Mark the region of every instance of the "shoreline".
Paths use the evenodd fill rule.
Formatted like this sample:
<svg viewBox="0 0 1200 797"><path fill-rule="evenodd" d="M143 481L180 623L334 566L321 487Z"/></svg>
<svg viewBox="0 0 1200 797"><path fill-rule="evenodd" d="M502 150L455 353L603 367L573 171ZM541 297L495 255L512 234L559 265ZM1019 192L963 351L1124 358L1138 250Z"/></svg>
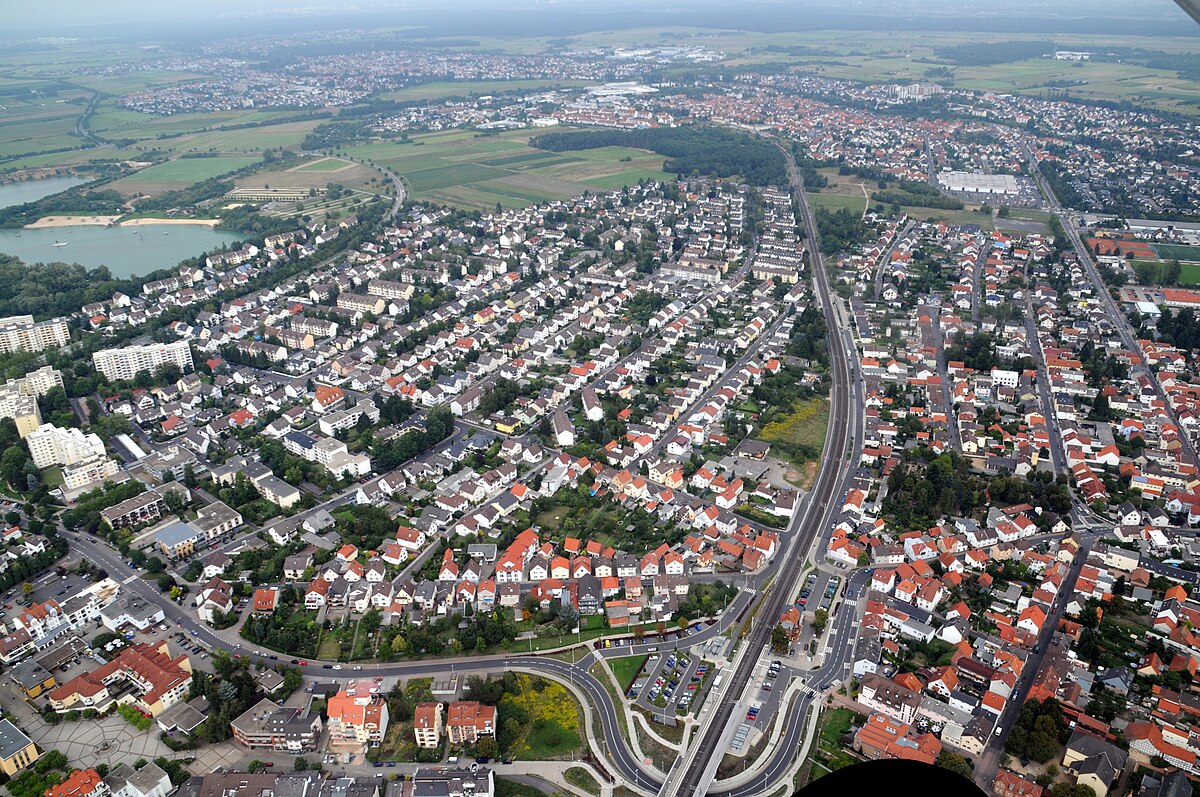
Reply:
<svg viewBox="0 0 1200 797"><path fill-rule="evenodd" d="M147 218L138 218L136 219L131 219L120 222L116 225L122 227L152 225L197 225L210 227L214 227L221 221L218 219L169 219Z"/></svg>
<svg viewBox="0 0 1200 797"><path fill-rule="evenodd" d="M82 215L78 216L49 216L43 217L32 223L25 225L24 229L39 229L74 226L107 226L121 217L117 216L87 216Z"/></svg>
<svg viewBox="0 0 1200 797"><path fill-rule="evenodd" d="M81 226L110 226L131 227L151 225L197 225L212 228L219 224L220 219L172 219L142 218L130 219L118 222L119 216L81 216L49 216L43 217L30 224L24 225L24 229L42 229Z"/></svg>

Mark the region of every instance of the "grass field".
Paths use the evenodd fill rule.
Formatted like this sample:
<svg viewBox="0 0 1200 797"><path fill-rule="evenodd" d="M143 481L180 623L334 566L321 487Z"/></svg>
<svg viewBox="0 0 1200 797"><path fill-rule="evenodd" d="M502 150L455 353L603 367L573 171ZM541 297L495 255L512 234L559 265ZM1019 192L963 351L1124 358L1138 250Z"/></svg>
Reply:
<svg viewBox="0 0 1200 797"><path fill-rule="evenodd" d="M1180 263L1180 275L1177 284L1183 286L1191 286L1200 285L1200 263ZM1165 264L1161 261L1135 260L1133 264L1135 268L1140 265L1149 267L1154 269L1154 273L1158 274Z"/></svg>
<svg viewBox="0 0 1200 797"><path fill-rule="evenodd" d="M125 194L143 193L151 195L177 189L185 188L197 182L222 175L255 163L257 159L252 157L214 157L210 158L192 158L171 160L145 169L108 185L108 186Z"/></svg>
<svg viewBox="0 0 1200 797"><path fill-rule="evenodd" d="M601 787L598 781L585 769L581 767L569 767L564 771L563 776L566 781L576 787L592 795L601 795Z"/></svg>
<svg viewBox="0 0 1200 797"><path fill-rule="evenodd" d="M1031 221L1048 224L1053 214L1048 212L1030 208L1013 207L1008 209L1008 216L1012 219Z"/></svg>
<svg viewBox="0 0 1200 797"><path fill-rule="evenodd" d="M863 214L867 205L867 201L861 194L856 197L852 195L829 193L823 192L819 193L806 193L806 197L811 206L815 208L821 207L833 211L848 209L858 214Z"/></svg>
<svg viewBox="0 0 1200 797"><path fill-rule="evenodd" d="M293 171L308 172L334 172L354 166L353 162L337 158L330 157L316 160L294 168Z"/></svg>
<svg viewBox="0 0 1200 797"><path fill-rule="evenodd" d="M470 131L457 130L411 137L410 142L377 142L344 149L346 154L382 165L401 175L415 198L471 209L488 210L498 205L516 207L579 196L586 191L610 190L637 183L641 179L671 179L662 169L663 157L646 151L614 147L559 154L529 147L528 139L540 131L522 130L484 136Z"/></svg>

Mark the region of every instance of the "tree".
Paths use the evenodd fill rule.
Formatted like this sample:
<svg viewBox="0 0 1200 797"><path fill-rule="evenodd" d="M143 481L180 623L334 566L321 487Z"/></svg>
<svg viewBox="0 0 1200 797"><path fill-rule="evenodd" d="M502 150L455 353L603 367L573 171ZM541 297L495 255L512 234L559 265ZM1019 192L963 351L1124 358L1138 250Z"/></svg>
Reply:
<svg viewBox="0 0 1200 797"><path fill-rule="evenodd" d="M476 749L479 755L491 758L497 756L499 751L498 744L494 738L484 737L477 742Z"/></svg>
<svg viewBox="0 0 1200 797"><path fill-rule="evenodd" d="M821 634L827 625L829 617L827 611L823 609L817 609L814 613L812 624L813 630L815 634Z"/></svg>
<svg viewBox="0 0 1200 797"><path fill-rule="evenodd" d="M25 474L25 463L27 458L24 447L13 446L6 449L0 457L0 473L11 487L19 490L23 489L26 483Z"/></svg>
<svg viewBox="0 0 1200 797"><path fill-rule="evenodd" d="M972 763L962 755L945 750L938 755L936 762L937 766L941 767L960 775L968 779L972 779L974 772L974 768Z"/></svg>
<svg viewBox="0 0 1200 797"><path fill-rule="evenodd" d="M787 655L790 644L790 638L786 630L780 625L776 625L771 634L771 646L775 654L780 656Z"/></svg>

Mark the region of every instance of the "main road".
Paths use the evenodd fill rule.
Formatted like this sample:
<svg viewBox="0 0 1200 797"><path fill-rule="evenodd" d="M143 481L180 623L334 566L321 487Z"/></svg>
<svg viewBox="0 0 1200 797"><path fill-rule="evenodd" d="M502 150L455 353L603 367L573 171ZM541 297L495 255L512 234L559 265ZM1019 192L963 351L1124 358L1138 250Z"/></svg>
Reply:
<svg viewBox="0 0 1200 797"><path fill-rule="evenodd" d="M858 365L830 289L813 216L804 196L803 182L789 149L776 143L786 158L790 184L806 228L814 286L821 304L827 330L832 378L830 419L816 483L807 498L805 508L792 523L787 546L775 560L780 565L770 590L762 598L745 643L746 647L730 679L726 694L739 697L746 687L784 607L790 599L805 568L811 546L819 538L849 476L847 449L852 425L851 374ZM738 700L725 699L711 715L690 755L693 764L681 770L678 782L668 782L659 793L699 797L708 791L712 771L725 752L726 736ZM784 742L797 740L805 713L799 705L785 714ZM780 745L773 766L785 759L789 764L796 748L791 744ZM752 793L760 793L772 784L756 782ZM844 653L852 639L841 639L838 650Z"/></svg>
<svg viewBox="0 0 1200 797"><path fill-rule="evenodd" d="M1140 355L1140 350L1128 320L1117 305L1097 269L1089 251L1083 242L1075 225L1070 211L1062 206L1048 182L1040 170L1037 158L1030 147L1026 144L1026 153L1029 163L1029 170L1045 199L1049 208L1058 219L1073 247L1077 257L1083 266L1105 306L1107 312L1127 351ZM1180 431L1180 437L1188 462L1195 464L1199 461L1192 439L1180 423L1174 406L1153 371L1143 364L1131 368L1131 375L1139 370L1146 374L1159 398L1164 402L1168 415Z"/></svg>
<svg viewBox="0 0 1200 797"><path fill-rule="evenodd" d="M826 324L832 374L831 415L817 480L801 511L790 525L784 548L775 559L780 569L753 577L755 588L769 577L774 586L764 594L756 590L742 591L719 620L680 642L692 647L730 629L756 599L761 601L746 642L748 646L730 680L728 695L741 696L787 600L794 592L810 551L831 527L830 518L840 507L839 499L851 478L848 444L858 445L862 418L862 406L852 401L851 377L857 374L857 356L829 286L812 213L804 198L802 182L792 156L781 146L788 161L789 178L810 240L810 264ZM588 653L578 663L518 654L433 659L401 663L362 663L349 672L328 672L337 662L309 659L309 669L321 668L327 678L392 676L406 678L458 672L479 672L517 667L569 681L586 694L599 716L609 761L623 778L645 791L687 795L706 793L709 764L723 755L722 742L736 701L727 700L717 707L692 752L698 765L684 772L680 783L664 783L658 773L644 768L623 737L612 695L587 669L598 658L644 652L655 644L649 642ZM845 680L857 622L856 611L850 610L835 618L822 667L812 671L795 704L780 718L782 741L751 783L717 792L737 797L750 797L784 777L793 760L808 708L823 689ZM270 663L273 651L251 653L235 636L212 630L133 571L120 555L101 540L63 530L71 545L138 597L163 609L165 619L210 648L242 653ZM851 577L843 605L854 605L869 579L862 571ZM399 177L383 169L398 187L394 212L405 199ZM352 489L325 503L331 507L351 499ZM770 328L755 343L769 339Z"/></svg>

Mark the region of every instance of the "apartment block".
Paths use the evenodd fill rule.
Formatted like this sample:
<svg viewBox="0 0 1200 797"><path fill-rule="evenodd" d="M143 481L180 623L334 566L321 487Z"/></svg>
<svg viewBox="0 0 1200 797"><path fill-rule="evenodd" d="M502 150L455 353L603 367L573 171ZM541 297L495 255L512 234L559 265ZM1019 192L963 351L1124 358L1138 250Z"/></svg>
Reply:
<svg viewBox="0 0 1200 797"><path fill-rule="evenodd" d="M61 372L50 366L45 366L21 378L10 380L0 387L0 418L13 418L22 439L42 424L37 398L44 395L55 387L63 387Z"/></svg>
<svg viewBox="0 0 1200 797"><path fill-rule="evenodd" d="M98 351L93 354L94 367L110 381L130 380L143 371L153 371L164 363L173 363L186 373L194 367L189 342L182 340L167 344L157 343Z"/></svg>
<svg viewBox="0 0 1200 797"><path fill-rule="evenodd" d="M50 424L44 424L31 432L26 439L33 461L38 468L45 468L57 465L73 465L84 460L105 455L104 445L99 436L93 433L87 435L77 428L60 428Z"/></svg>
<svg viewBox="0 0 1200 797"><path fill-rule="evenodd" d="M65 319L57 318L36 323L30 314L0 318L0 352L5 354L20 351L38 352L51 347L65 346L70 340L69 330Z"/></svg>

